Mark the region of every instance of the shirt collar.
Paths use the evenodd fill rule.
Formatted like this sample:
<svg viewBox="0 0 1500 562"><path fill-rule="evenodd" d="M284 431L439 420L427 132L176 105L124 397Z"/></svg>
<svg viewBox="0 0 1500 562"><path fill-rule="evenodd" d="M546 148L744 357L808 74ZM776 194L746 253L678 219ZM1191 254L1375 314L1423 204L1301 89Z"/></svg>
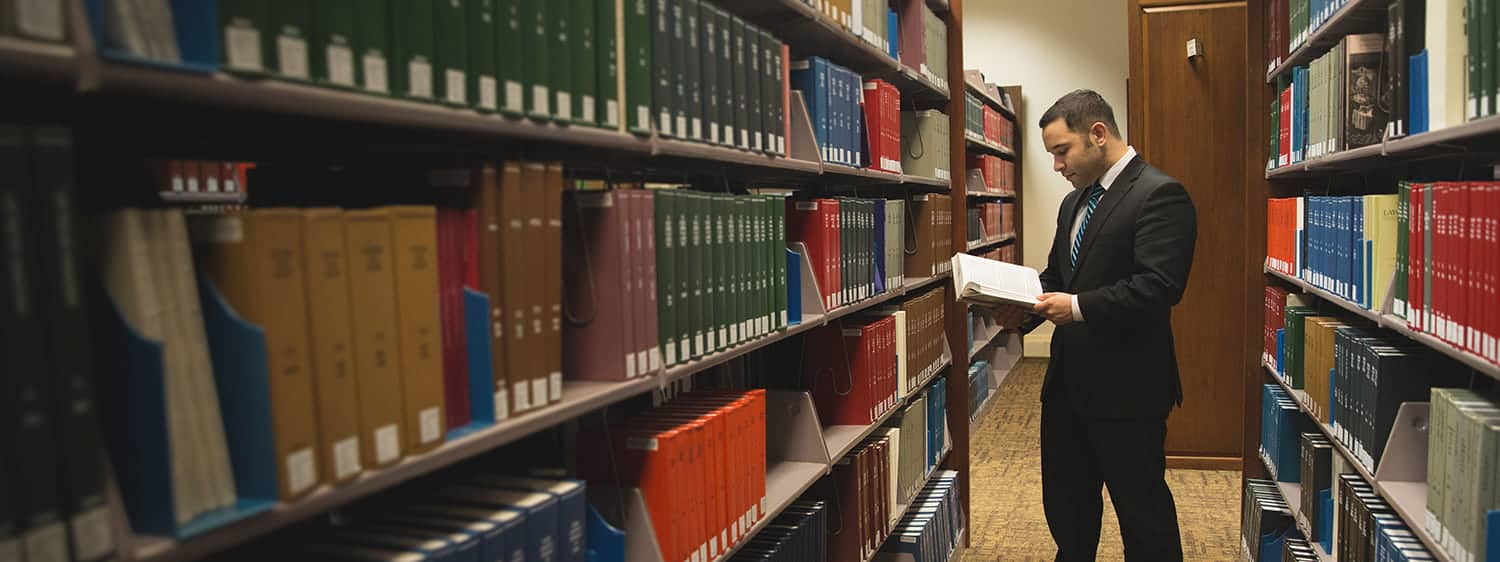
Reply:
<svg viewBox="0 0 1500 562"><path fill-rule="evenodd" d="M1099 182L1100 186L1107 191L1123 171L1126 166L1138 155L1132 146L1127 146L1127 150L1118 161L1117 161L1104 173Z"/></svg>

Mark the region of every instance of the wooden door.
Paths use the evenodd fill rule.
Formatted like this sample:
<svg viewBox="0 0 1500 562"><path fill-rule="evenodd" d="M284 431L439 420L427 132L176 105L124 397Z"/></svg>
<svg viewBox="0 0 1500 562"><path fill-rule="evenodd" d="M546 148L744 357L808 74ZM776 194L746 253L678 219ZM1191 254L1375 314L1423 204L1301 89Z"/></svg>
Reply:
<svg viewBox="0 0 1500 562"><path fill-rule="evenodd" d="M1243 194L1246 160L1245 107L1248 90L1245 47L1246 3L1228 2L1168 5L1158 0L1131 0L1131 70L1129 110L1129 139L1146 160L1185 184L1198 212L1198 240L1188 290L1174 312L1173 323L1178 361L1184 384L1184 405L1170 416L1166 450L1173 465L1239 469L1245 401L1242 376L1246 345L1259 341L1259 331L1252 342L1244 300L1247 294L1245 228L1247 212ZM1196 38L1203 54L1189 59L1186 44Z"/></svg>

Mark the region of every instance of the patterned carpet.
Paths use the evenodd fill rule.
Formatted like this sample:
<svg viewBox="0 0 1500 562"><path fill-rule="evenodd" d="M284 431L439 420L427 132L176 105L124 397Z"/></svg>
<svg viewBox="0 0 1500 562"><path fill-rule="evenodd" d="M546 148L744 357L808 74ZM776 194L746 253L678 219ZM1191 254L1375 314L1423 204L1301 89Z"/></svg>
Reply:
<svg viewBox="0 0 1500 562"><path fill-rule="evenodd" d="M1043 514L1041 489L1039 439L1040 403L1038 398L1046 363L1044 359L1027 359L1002 383L1000 393L971 433L972 506L971 547L962 553L959 562L1052 560L1056 551ZM1238 471L1169 470L1167 480L1174 494L1186 561L1229 561L1238 559L1239 496L1240 476ZM1124 560L1117 520L1106 496L1105 513L1098 560Z"/></svg>

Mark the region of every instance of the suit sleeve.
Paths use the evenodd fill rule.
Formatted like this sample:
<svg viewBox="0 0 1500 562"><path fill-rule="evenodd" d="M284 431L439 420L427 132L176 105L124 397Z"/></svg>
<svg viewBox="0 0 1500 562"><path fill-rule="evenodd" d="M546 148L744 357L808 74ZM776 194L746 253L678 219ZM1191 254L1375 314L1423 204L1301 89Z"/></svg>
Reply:
<svg viewBox="0 0 1500 562"><path fill-rule="evenodd" d="M1145 314L1164 314L1181 299L1186 287L1196 245L1196 210L1186 190L1180 183L1172 182L1162 185L1150 194L1135 225L1133 262L1134 270L1130 275L1111 285L1083 292L1078 295L1079 306L1087 311L1090 325L1127 326Z"/></svg>

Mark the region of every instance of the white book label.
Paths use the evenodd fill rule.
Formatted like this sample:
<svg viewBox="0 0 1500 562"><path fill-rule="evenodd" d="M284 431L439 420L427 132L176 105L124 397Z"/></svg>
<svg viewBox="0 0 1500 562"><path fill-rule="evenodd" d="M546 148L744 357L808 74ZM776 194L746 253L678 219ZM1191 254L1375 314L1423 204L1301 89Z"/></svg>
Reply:
<svg viewBox="0 0 1500 562"><path fill-rule="evenodd" d="M401 451L399 436L399 427L395 424L390 424L377 429L374 433L375 441L375 454L377 463L383 465L394 461L400 457Z"/></svg>
<svg viewBox="0 0 1500 562"><path fill-rule="evenodd" d="M316 461L312 448L304 448L287 455L286 464L288 491L293 494L298 494L312 487L317 481Z"/></svg>

